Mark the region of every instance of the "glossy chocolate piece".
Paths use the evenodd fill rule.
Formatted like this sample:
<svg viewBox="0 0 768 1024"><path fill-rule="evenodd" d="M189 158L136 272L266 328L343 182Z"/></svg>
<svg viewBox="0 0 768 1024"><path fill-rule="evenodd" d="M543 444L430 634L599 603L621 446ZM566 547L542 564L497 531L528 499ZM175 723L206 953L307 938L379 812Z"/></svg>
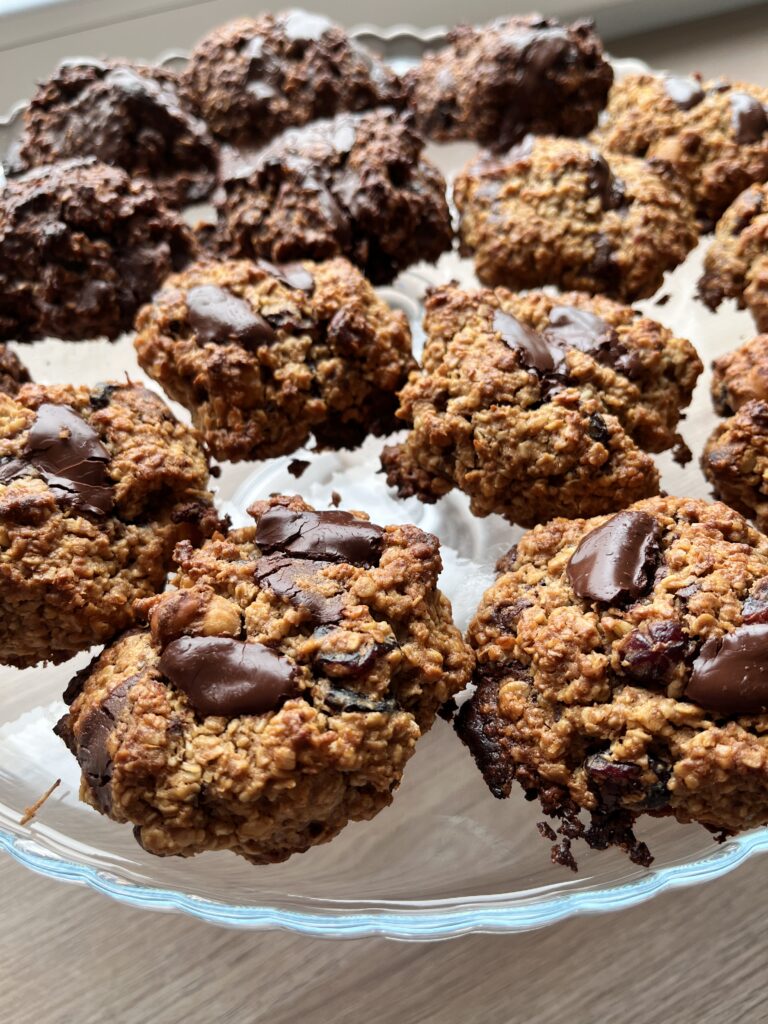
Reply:
<svg viewBox="0 0 768 1024"><path fill-rule="evenodd" d="M195 331L199 344L213 343L218 344L237 343L246 348L273 343L277 338L276 330L246 301L227 290L214 285L200 285L189 290L186 294L189 322Z"/></svg>
<svg viewBox="0 0 768 1024"><path fill-rule="evenodd" d="M563 365L563 357L559 347L549 345L545 337L528 327L515 317L501 310L496 310L493 319L493 329L500 335L503 342L509 347L519 352L523 366L536 370L540 375L554 372Z"/></svg>
<svg viewBox="0 0 768 1024"><path fill-rule="evenodd" d="M613 516L604 523L584 536L571 557L566 568L567 577L576 595L583 599L608 603L638 599L651 587L650 576L658 557L659 525L653 517L642 511L625 511Z"/></svg>
<svg viewBox="0 0 768 1024"><path fill-rule="evenodd" d="M304 610L308 623L312 625L326 625L338 623L343 615L344 603L342 594L327 596L302 586L297 581L304 580L311 585L312 580L322 569L336 563L331 562L288 557L278 553L263 555L258 561L254 575L260 587L269 590L277 596Z"/></svg>
<svg viewBox="0 0 768 1024"><path fill-rule="evenodd" d="M263 270L291 289L303 291L310 295L314 292L315 282L313 276L298 262L292 262L280 264L276 264L264 259L257 259L257 265Z"/></svg>
<svg viewBox="0 0 768 1024"><path fill-rule="evenodd" d="M705 98L705 93L699 81L694 78L675 76L664 77L664 87L667 94L680 109L687 111L698 105Z"/></svg>
<svg viewBox="0 0 768 1024"><path fill-rule="evenodd" d="M720 637L712 637L704 643L694 664L690 680L685 691L685 697L706 709L732 716L768 713L768 623L758 622L738 627L732 632Z"/></svg>
<svg viewBox="0 0 768 1024"><path fill-rule="evenodd" d="M384 532L381 527L341 511L295 511L280 505L267 510L259 519L256 530L255 542L265 553L280 551L300 558L317 559L333 562L344 562L363 567L378 565L382 550Z"/></svg>
<svg viewBox="0 0 768 1024"><path fill-rule="evenodd" d="M552 346L558 345L564 349L573 348L592 356L599 362L608 366L631 379L636 379L641 368L641 364L638 355L622 344L615 330L609 323L590 311L570 306L554 306L550 312L550 324L543 332L546 341Z"/></svg>
<svg viewBox="0 0 768 1024"><path fill-rule="evenodd" d="M741 145L747 145L760 141L768 128L768 115L762 104L755 98L744 92L736 91L731 94L730 99L733 128L737 143Z"/></svg>
<svg viewBox="0 0 768 1024"><path fill-rule="evenodd" d="M587 173L587 183L589 194L598 196L603 210L617 210L626 207L627 201L624 183L619 179L615 177L608 163L602 155L596 152L591 157Z"/></svg>
<svg viewBox="0 0 768 1024"><path fill-rule="evenodd" d="M261 644L245 642L225 637L180 637L166 647L159 661L159 668L172 684L187 695L192 705L200 714L228 717L262 714L277 708L282 699L296 694L295 666L292 661Z"/></svg>

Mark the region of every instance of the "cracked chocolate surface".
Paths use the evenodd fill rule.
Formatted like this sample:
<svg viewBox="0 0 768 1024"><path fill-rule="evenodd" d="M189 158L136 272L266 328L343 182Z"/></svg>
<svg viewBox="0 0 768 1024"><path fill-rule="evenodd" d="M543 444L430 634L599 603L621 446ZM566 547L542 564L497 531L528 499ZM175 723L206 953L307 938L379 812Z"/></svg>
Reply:
<svg viewBox="0 0 768 1024"><path fill-rule="evenodd" d="M590 515L617 510L658 490L658 473L648 453L674 448L679 439L675 429L682 409L689 403L701 364L691 344L652 320L610 300L581 293L516 295L502 288L469 292L452 285L432 290L426 301L426 340L422 369L413 372L401 393L398 415L411 429L405 441L384 449L381 460L389 482L403 498L413 495L432 503L456 486L469 495L473 513L482 516L496 512L526 527L555 515Z"/></svg>
<svg viewBox="0 0 768 1024"><path fill-rule="evenodd" d="M460 214L459 236L461 253L474 259L476 273L482 284L520 289L549 285L608 295L628 302L651 296L662 283L664 273L681 263L698 239L694 213L685 184L674 175L633 157L602 151L587 141L550 137L527 138L524 146L513 147L508 153L483 153L472 159L456 178L453 195Z"/></svg>
<svg viewBox="0 0 768 1024"><path fill-rule="evenodd" d="M374 526L360 513L316 512L298 498L276 497L250 508L256 525L215 535L198 548L187 541L177 546L175 588L141 604L150 626L121 637L78 676L69 694L71 709L56 729L83 766L81 798L116 821L132 823L140 846L154 854L189 856L207 850L229 849L255 863L274 863L334 837L348 821L369 819L389 804L419 736L430 728L439 708L468 681L474 659L451 620L450 604L435 586L441 566L437 539L412 526ZM291 551L299 522L310 527L312 551ZM286 563L292 567L290 587L273 585ZM319 623L316 608L334 609Z"/></svg>
<svg viewBox="0 0 768 1024"><path fill-rule="evenodd" d="M649 863L650 853L634 834L634 822L644 813L669 815L684 823L695 821L728 834L768 823L768 693L764 685L768 600L768 541L733 510L720 503L672 497L643 500L622 515L643 516L654 522L658 547L646 585L639 594L621 590L611 602L575 593L567 570L577 549L619 517L571 520L557 519L526 534L506 561L497 580L486 593L467 636L477 655L476 693L460 711L457 727L495 796L507 797L516 784L541 801L544 811L561 821L552 858L574 867L571 840L582 837L595 849L618 844L638 863ZM620 545L602 544L594 549L606 575L613 575L624 556Z"/></svg>
<svg viewBox="0 0 768 1024"><path fill-rule="evenodd" d="M264 458L290 453L314 436L318 447L341 448L358 446L368 434L381 435L395 430L396 391L404 384L412 365L410 333L405 315L388 307L358 270L341 257L330 261L283 266L245 260L196 263L183 273L169 278L152 303L139 312L135 343L140 365L170 396L187 407L215 457L232 460Z"/></svg>

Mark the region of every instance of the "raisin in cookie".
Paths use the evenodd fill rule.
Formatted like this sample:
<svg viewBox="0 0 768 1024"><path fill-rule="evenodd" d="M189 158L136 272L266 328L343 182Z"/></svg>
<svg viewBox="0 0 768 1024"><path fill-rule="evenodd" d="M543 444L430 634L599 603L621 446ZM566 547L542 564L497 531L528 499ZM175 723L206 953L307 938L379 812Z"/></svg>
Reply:
<svg viewBox="0 0 768 1024"><path fill-rule="evenodd" d="M89 159L63 161L31 170L0 187L0 339L32 340L49 336L75 340L105 336L112 339L132 326L134 314L169 273L180 269L189 259L195 245L191 234L177 213L167 208L149 182L132 182L126 172Z"/></svg>
<svg viewBox="0 0 768 1024"><path fill-rule="evenodd" d="M482 28L462 24L449 31L445 48L429 54L404 77L409 103L415 112L420 132L440 142L469 138L489 147L505 149L528 132L583 136L596 125L599 112L605 105L613 77L612 67L604 59L602 45L592 21L584 20L568 25L534 15L499 19Z"/></svg>
<svg viewBox="0 0 768 1024"><path fill-rule="evenodd" d="M569 840L581 836L595 849L619 844L640 864L650 863L650 852L633 834L633 824L640 814L669 815L684 823L697 821L714 831L730 833L768 823L768 540L724 504L672 497L646 500L610 518L571 521L557 519L526 534L502 562L496 583L486 593L467 635L477 654L476 692L459 713L457 728L495 797L508 797L516 780L529 798L538 797L546 813L562 820L552 859L575 867ZM581 809L589 813L589 825L578 818ZM551 826L541 825L541 830L555 840Z"/></svg>
<svg viewBox="0 0 768 1024"><path fill-rule="evenodd" d="M399 417L412 427L406 441L385 449L381 457L388 481L404 497L415 495L430 503L457 486L469 495L472 512L483 517L494 511L526 527L555 515L591 515L614 510L658 491L658 472L647 451L659 452L678 444L682 456L684 447L675 430L681 411L689 402L701 365L692 345L637 311L603 298L576 293L515 295L503 289L468 292L449 286L434 290L426 300L424 369L413 373L400 395Z"/></svg>
<svg viewBox="0 0 768 1024"><path fill-rule="evenodd" d="M177 422L160 398L136 384L107 384L95 388L25 384L14 398L0 393L0 662L25 667L44 661L60 662L93 645L107 641L135 621L133 601L161 590L174 546L181 539L209 534L218 524L207 487L208 471L206 456L193 431Z"/></svg>
<svg viewBox="0 0 768 1024"><path fill-rule="evenodd" d="M396 430L397 390L402 387L412 366L410 334L405 316L382 301L360 272L343 258L318 263L274 264L241 260L199 263L171 279L137 318L136 347L140 364L175 399L189 408L211 451L219 459L265 458L290 453L314 435L319 447L354 447L369 433L379 435Z"/></svg>
<svg viewBox="0 0 768 1024"><path fill-rule="evenodd" d="M284 133L259 152L225 164L223 186L218 199L220 246L227 255L262 257L278 262L304 258L323 259L342 254L361 267L374 284L389 282L399 271L419 260L434 261L452 245L452 228L442 175L421 154L424 143L408 122L391 110L384 109L362 114L344 114Z"/></svg>
<svg viewBox="0 0 768 1024"><path fill-rule="evenodd" d="M216 146L205 122L194 114L179 97L177 75L169 69L121 61L80 60L63 62L52 77L40 84L24 113L24 131L18 147L18 169L53 163L60 159L91 156L107 164L123 168L133 180L149 180L168 205L181 205L206 198L215 183L218 160Z"/></svg>
<svg viewBox="0 0 768 1024"><path fill-rule="evenodd" d="M709 224L714 222L739 193L752 183L768 180L768 89L749 84L718 81L704 83L697 77L660 76L640 74L627 76L613 86L604 118L593 136L598 145L617 152L662 160L671 165L690 185L699 216Z"/></svg>
<svg viewBox="0 0 768 1024"><path fill-rule="evenodd" d="M194 49L182 79L187 93L216 135L240 147L258 147L285 129L344 111L360 111L383 105L399 105L402 101L402 86L394 72L346 34L341 27L316 14L295 10L276 15L265 14L255 19L243 18L213 30Z"/></svg>
<svg viewBox="0 0 768 1024"><path fill-rule="evenodd" d="M483 154L472 160L456 179L453 196L460 213L460 248L463 255L474 257L477 276L486 285L503 285L514 289L551 285L605 294L628 301L651 296L662 283L664 272L680 264L697 240L696 222L684 183L665 168L658 169L634 157L599 151L587 141L529 136L505 154Z"/></svg>
<svg viewBox="0 0 768 1024"><path fill-rule="evenodd" d="M369 819L389 804L418 739L432 725L438 708L469 681L473 657L452 622L450 604L435 586L441 568L438 540L413 526L375 526L360 513L316 512L297 498L276 498L251 508L257 525L214 537L200 548L179 544L177 588L147 603L150 629L126 634L79 676L69 690L70 711L56 728L82 765L81 798L116 821L133 823L139 844L154 854L190 856L205 850L232 850L254 863L274 863L332 838L351 820Z"/></svg>
<svg viewBox="0 0 768 1024"><path fill-rule="evenodd" d="M740 308L749 307L759 330L768 332L768 184L752 186L739 195L717 224L715 238L705 256L704 271L699 283L699 295L710 309L716 309L725 298L735 298Z"/></svg>

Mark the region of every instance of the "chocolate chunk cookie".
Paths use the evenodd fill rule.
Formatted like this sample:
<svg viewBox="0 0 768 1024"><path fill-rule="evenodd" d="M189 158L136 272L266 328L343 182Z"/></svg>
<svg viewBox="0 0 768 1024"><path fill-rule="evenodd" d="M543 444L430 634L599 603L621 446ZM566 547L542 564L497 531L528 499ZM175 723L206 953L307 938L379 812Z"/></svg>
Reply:
<svg viewBox="0 0 768 1024"><path fill-rule="evenodd" d="M450 604L435 586L441 568L438 540L413 526L376 526L359 513L317 512L297 498L280 497L251 507L257 525L215 536L198 549L187 543L178 546L176 588L146 603L150 627L118 639L69 689L70 711L56 728L82 765L81 799L118 822L132 822L139 844L154 854L190 856L205 850L232 850L254 863L274 863L334 837L351 820L369 819L389 804L418 738L431 727L438 708L469 681L473 657L452 622Z"/></svg>
<svg viewBox="0 0 768 1024"><path fill-rule="evenodd" d="M446 48L425 56L421 63L404 77L409 103L415 111L420 132L441 142L469 138L491 148L506 149L529 132L582 137L594 127L605 104L613 78L613 70L603 57L602 44L590 19L563 26L557 19L532 16L499 19L483 27L460 25L448 32Z"/></svg>
<svg viewBox="0 0 768 1024"><path fill-rule="evenodd" d="M690 343L630 308L579 293L515 295L503 289L467 292L448 285L428 295L424 325L427 336L421 371L414 372L400 395L399 417L412 427L405 441L382 452L388 482L403 497L415 495L430 503L457 486L471 497L471 510L480 517L496 512L526 527L558 515L591 515L615 510L658 491L658 472L647 451L659 452L680 443L675 427L703 367Z"/></svg>
<svg viewBox="0 0 768 1024"><path fill-rule="evenodd" d="M716 309L724 298L734 298L740 308L749 307L759 330L768 332L768 184L754 184L739 195L717 224L715 238L705 256L704 271L699 283L699 296L710 309Z"/></svg>
<svg viewBox="0 0 768 1024"><path fill-rule="evenodd" d="M215 29L195 47L183 76L185 90L216 135L242 148L261 146L288 127L300 125L344 111L362 111L382 105L401 105L403 88L394 72L355 41L339 26L314 13L294 10L277 15L265 14L255 19L244 18Z"/></svg>
<svg viewBox="0 0 768 1024"><path fill-rule="evenodd" d="M647 847L636 839L632 827L640 814L669 815L684 823L699 821L711 830L732 833L768 822L768 540L725 504L672 497L645 500L612 517L571 521L557 519L525 535L484 597L467 635L478 656L475 695L460 711L456 729L469 748L495 797L507 797L516 781L530 798L538 797L546 813L562 820L552 859L576 867L569 844L579 836L597 850L619 844L641 865L652 861ZM577 816L583 808L591 817L588 826ZM543 824L542 831L554 839L553 829Z"/></svg>
<svg viewBox="0 0 768 1024"><path fill-rule="evenodd" d="M179 96L177 76L172 70L122 61L77 60L63 63L51 78L40 84L24 114L24 130L18 150L19 170L67 158L91 156L107 164L123 168L133 180L149 180L169 206L202 200L211 190L215 182L218 159L216 146L205 122L194 114Z"/></svg>
<svg viewBox="0 0 768 1024"><path fill-rule="evenodd" d="M133 601L161 590L175 542L210 534L218 522L207 487L208 469L205 454L194 433L176 420L160 398L138 385L113 383L94 388L25 384L14 398L0 393L0 662L23 668L44 661L59 662L88 647L105 642L134 622Z"/></svg>
<svg viewBox="0 0 768 1024"><path fill-rule="evenodd" d="M9 395L16 395L21 385L30 381L30 375L15 353L7 345L0 344L0 392Z"/></svg>
<svg viewBox="0 0 768 1024"><path fill-rule="evenodd" d="M229 255L266 258L278 262L303 258L324 259L342 254L361 267L374 283L387 283L402 269L419 260L434 261L452 245L452 227L445 195L445 182L437 169L420 155L424 144L408 122L391 110L384 109L363 114L344 114L284 133L258 153L242 157L223 168L224 183L219 200L221 250Z"/></svg>
<svg viewBox="0 0 768 1024"><path fill-rule="evenodd" d="M715 222L735 197L752 183L768 180L768 89L749 84L718 81L704 82L699 78L642 74L628 76L613 86L604 118L593 136L598 145L620 153L663 160L672 166L690 184L699 216L708 224Z"/></svg>
<svg viewBox="0 0 768 1024"><path fill-rule="evenodd" d="M178 215L164 206L153 187L145 182L132 182L125 171L89 159L64 161L34 169L0 187L0 339L32 340L49 336L77 340L104 336L113 339L132 326L134 314L170 272L180 269L190 259L194 244L191 234Z"/></svg>
<svg viewBox="0 0 768 1024"><path fill-rule="evenodd" d="M397 390L403 386L413 365L410 334L404 313L390 309L356 268L341 258L319 263L274 264L244 260L200 263L169 279L152 304L143 308L137 319L136 347L140 364L175 399L189 408L211 451L219 459L261 459L292 452L314 435L319 447L355 447L369 434L381 435L396 430Z"/></svg>
<svg viewBox="0 0 768 1024"><path fill-rule="evenodd" d="M740 409L745 403L753 399L768 400L768 335L760 335L713 361L713 372L711 384L711 396L716 411L722 416L729 416Z"/></svg>
<svg viewBox="0 0 768 1024"><path fill-rule="evenodd" d="M519 289L548 284L605 294L631 302L652 295L661 284L664 272L680 264L697 240L696 221L684 184L672 173L632 157L600 151L586 141L530 136L504 154L485 153L472 160L456 179L453 196L460 213L460 248L463 255L474 257L476 273L482 283Z"/></svg>

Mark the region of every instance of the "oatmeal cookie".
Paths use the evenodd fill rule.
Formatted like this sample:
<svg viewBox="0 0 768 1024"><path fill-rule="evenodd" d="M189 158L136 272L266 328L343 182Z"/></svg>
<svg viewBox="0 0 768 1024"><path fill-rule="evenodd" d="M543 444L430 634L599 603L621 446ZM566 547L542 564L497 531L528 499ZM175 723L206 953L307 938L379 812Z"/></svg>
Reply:
<svg viewBox="0 0 768 1024"><path fill-rule="evenodd" d="M439 171L421 155L424 143L407 120L386 108L363 114L344 114L284 133L259 152L230 162L223 167L223 185L217 201L220 215L220 247L226 255L266 258L278 262L305 258L324 259L342 254L358 265L375 284L391 281L400 270L419 260L434 261L452 245L452 227L445 194L445 183Z"/></svg>
<svg viewBox="0 0 768 1024"><path fill-rule="evenodd" d="M185 91L217 136L240 147L253 148L262 145L289 127L300 125L344 111L362 111L382 105L399 105L403 102L402 87L395 72L349 37L341 27L316 14L296 9L281 14L239 19L212 31L195 48L183 75Z"/></svg>
<svg viewBox="0 0 768 1024"><path fill-rule="evenodd" d="M768 532L768 400L754 399L743 403L734 415L725 419L717 426L708 440L702 456L702 468L716 495L742 514L754 519L759 529Z"/></svg>
<svg viewBox="0 0 768 1024"><path fill-rule="evenodd" d="M112 339L132 327L134 314L170 272L178 270L190 259L194 246L192 235L176 212L168 209L148 182L132 182L125 171L89 159L64 161L33 169L0 187L0 340L14 339L22 341L48 337L76 340L105 336Z"/></svg>
<svg viewBox="0 0 768 1024"><path fill-rule="evenodd" d="M753 399L768 400L768 334L762 334L714 360L711 387L712 401L717 412L722 416L729 416L740 409L745 403Z"/></svg>
<svg viewBox="0 0 768 1024"><path fill-rule="evenodd" d="M211 451L219 460L262 459L292 452L314 435L319 447L355 447L369 434L380 435L396 430L397 392L414 366L406 316L385 304L358 270L341 257L330 261L274 265L264 261L202 262L169 279L160 293L139 313L135 343L140 364L176 400L189 408Z"/></svg>
<svg viewBox="0 0 768 1024"><path fill-rule="evenodd" d="M205 199L215 183L218 159L216 146L206 124L187 107L179 95L177 74L169 69L122 61L79 60L63 62L52 77L41 83L25 111L23 131L14 172L64 159L90 156L112 166L123 168L133 180L149 180L168 205L180 205Z"/></svg>
<svg viewBox="0 0 768 1024"><path fill-rule="evenodd" d="M415 110L419 131L438 141L471 139L491 148L506 149L528 133L583 136L593 128L605 104L613 78L613 70L604 58L602 44L590 19L563 26L557 19L532 16L502 18L482 27L460 25L449 31L446 46L435 53L428 53L417 67L407 73L404 79L410 107Z"/></svg>
<svg viewBox="0 0 768 1024"><path fill-rule="evenodd" d="M159 397L135 384L109 383L95 388L25 384L14 397L0 393L0 662L20 667L66 660L78 651L109 640L135 621L133 601L161 590L175 543L186 538L198 538L213 531L218 523L207 488L208 472L207 458L193 431L179 423Z"/></svg>
<svg viewBox="0 0 768 1024"><path fill-rule="evenodd" d="M717 224L715 238L705 256L704 271L699 283L699 296L710 309L716 309L725 298L735 298L740 308L749 308L760 331L768 331L768 184L752 186L739 195Z"/></svg>
<svg viewBox="0 0 768 1024"><path fill-rule="evenodd" d="M605 114L593 137L600 147L634 156L656 158L669 164L690 184L699 216L710 226L749 184L768 180L768 89L745 83L719 81L703 82L700 78L640 74L627 76L613 86Z"/></svg>
<svg viewBox="0 0 768 1024"><path fill-rule="evenodd" d="M375 526L362 513L316 512L298 498L279 497L251 507L257 525L215 536L200 548L179 544L177 588L146 603L150 629L126 634L76 678L66 697L72 708L56 728L82 765L81 798L116 821L133 823L139 844L153 854L190 856L205 850L232 850L254 863L278 862L334 837L350 820L370 819L389 804L418 738L432 726L437 709L468 682L473 658L452 622L450 604L435 586L441 567L438 540L413 526Z"/></svg>
<svg viewBox="0 0 768 1024"><path fill-rule="evenodd" d="M694 499L651 498L611 517L570 521L559 518L526 534L501 564L501 573L484 597L467 635L477 654L476 693L458 714L457 727L495 797L508 797L515 780L530 798L538 797L546 813L562 820L552 859L575 867L569 841L579 835L597 850L619 844L641 865L652 859L646 846L635 838L632 825L640 814L667 815L728 834L768 823L768 541L727 505ZM555 840L553 828L543 823L540 830ZM581 810L588 812L589 825L578 817Z"/></svg>
<svg viewBox="0 0 768 1024"><path fill-rule="evenodd" d="M496 512L526 527L555 515L591 515L615 510L658 491L658 469L646 451L659 452L677 445L682 459L684 447L675 430L682 409L689 403L701 364L692 345L654 321L608 299L577 293L516 295L503 289L468 292L448 286L434 290L426 299L424 369L412 373L400 396L398 416L412 427L405 441L382 452L388 482L404 497L415 495L430 503L457 486L471 497L471 510L480 517Z"/></svg>
<svg viewBox="0 0 768 1024"><path fill-rule="evenodd" d="M473 257L478 278L486 285L502 285L515 289L550 285L604 294L627 301L648 297L660 286L664 273L681 263L697 241L697 226L685 185L665 165L658 168L634 157L599 151L587 141L530 136L504 154L485 153L472 160L457 177L453 194L460 214L460 249L463 255Z"/></svg>
<svg viewBox="0 0 768 1024"><path fill-rule="evenodd" d="M30 375L15 353L6 345L0 343L0 392L9 395L16 395L21 385L30 381Z"/></svg>

